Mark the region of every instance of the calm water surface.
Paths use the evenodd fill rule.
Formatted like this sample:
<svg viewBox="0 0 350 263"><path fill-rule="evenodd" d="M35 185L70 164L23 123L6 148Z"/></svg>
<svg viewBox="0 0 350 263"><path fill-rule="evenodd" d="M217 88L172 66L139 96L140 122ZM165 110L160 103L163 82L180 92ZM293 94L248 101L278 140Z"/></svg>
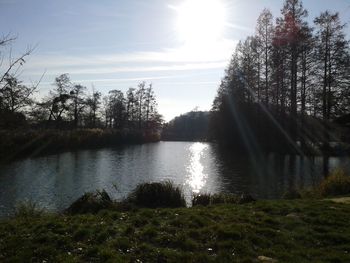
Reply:
<svg viewBox="0 0 350 263"><path fill-rule="evenodd" d="M139 184L143 182L170 180L182 186L189 201L192 192L230 192L235 193L248 192L257 198L279 198L285 190L294 186L310 186L319 182L323 178L324 163L331 169L340 166L350 171L350 158L338 158L332 157L327 159L322 157L305 158L273 154L262 156L258 159L247 156L227 154L219 150L217 146L209 143L189 142L161 142L157 143L129 146L117 149L109 149L87 150L57 154L44 157L30 158L0 165L0 216L5 216L12 212L16 204L21 201L30 200L50 210L62 210L85 192L100 189L106 189L115 199L124 197Z"/></svg>

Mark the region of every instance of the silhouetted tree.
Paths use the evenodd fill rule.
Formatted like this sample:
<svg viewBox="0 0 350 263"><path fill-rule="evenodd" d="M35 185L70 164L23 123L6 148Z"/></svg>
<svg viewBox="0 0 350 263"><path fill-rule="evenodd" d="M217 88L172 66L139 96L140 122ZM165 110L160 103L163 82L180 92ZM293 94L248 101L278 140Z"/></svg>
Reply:
<svg viewBox="0 0 350 263"><path fill-rule="evenodd" d="M69 104L68 104L70 97L71 82L68 74L63 74L55 78L55 89L51 91L50 92L49 98L47 98L45 105L49 104L50 105L50 109L49 122L53 120L56 122L56 126L59 127L61 124L63 120L63 114L67 111L69 110Z"/></svg>
<svg viewBox="0 0 350 263"><path fill-rule="evenodd" d="M143 116L144 102L146 89L145 87L146 83L145 82L141 82L140 84L139 82L138 88L135 94L137 104L137 112L138 124L140 130L142 127Z"/></svg>
<svg viewBox="0 0 350 263"><path fill-rule="evenodd" d="M314 20L317 27L316 39L317 55L319 63L318 65L320 78L323 82L319 85L322 86L322 116L324 120L330 120L332 117L339 116L339 113L344 111L347 107L343 107L341 102L344 89L349 89L349 70L349 50L348 41L345 39L344 30L345 25L341 24L338 13L333 14L327 11L322 13L322 14Z"/></svg>
<svg viewBox="0 0 350 263"><path fill-rule="evenodd" d="M0 108L8 111L12 113L17 112L23 111L23 109L29 106L33 103L33 99L31 97L37 86L29 87L21 84L21 81L17 81L19 80L13 76L8 75L8 76L4 78L4 84L0 91L1 103Z"/></svg>
<svg viewBox="0 0 350 263"><path fill-rule="evenodd" d="M26 63L25 58L30 55L34 48L29 48L21 55L13 58L11 52L9 52L9 57L5 59L6 53L6 46L10 46L16 38L9 35L7 35L0 38L0 109L0 128L13 128L20 127L26 124L26 116L25 118L26 111L30 109L29 107L32 103L32 96L38 84L34 84L31 86L23 85L21 81L18 78L21 67Z"/></svg>
<svg viewBox="0 0 350 263"><path fill-rule="evenodd" d="M271 62L272 42L274 30L273 23L273 17L269 9L264 9L260 15L257 22L256 33L256 37L258 45L258 52L262 54L262 63L264 70L263 78L264 86L265 105L268 106L269 102L269 95L271 67ZM260 99L260 93L259 96Z"/></svg>
<svg viewBox="0 0 350 263"><path fill-rule="evenodd" d="M116 128L120 129L124 127L125 119L125 101L124 94L119 90L113 90L109 92L109 101L110 105L109 106L111 110L111 117L110 115L112 125L115 129Z"/></svg>
<svg viewBox="0 0 350 263"><path fill-rule="evenodd" d="M350 94L350 59L348 42L345 38L344 27L340 22L338 14L322 13L315 21L317 29L316 35L306 21L307 13L300 0L285 0L282 10L282 16L277 18L274 26L271 13L265 9L259 17L255 36L248 37L244 42L240 41L237 45L214 100L210 119L211 135L215 139L231 144L240 145L255 151L268 145L272 145L281 148L290 148L298 151L297 140L305 147L308 141L319 142L323 140L320 130L327 131L327 142L332 129L329 123L336 117L349 112ZM322 121L317 120L320 115L328 126L322 127Z"/></svg>
<svg viewBox="0 0 350 263"><path fill-rule="evenodd" d="M134 88L130 88L127 90L126 97L126 118L128 123L128 127L130 128L134 127L136 112L137 114L137 101L135 95L135 90Z"/></svg>
<svg viewBox="0 0 350 263"><path fill-rule="evenodd" d="M97 121L97 114L101 104L101 98L102 94L100 92L93 90L91 95L87 97L86 102L88 113L87 112L88 118L88 126L91 127L96 127Z"/></svg>
<svg viewBox="0 0 350 263"><path fill-rule="evenodd" d="M74 122L74 127L77 128L79 124L79 122L81 118L81 113L82 113L85 106L86 106L87 102L84 97L85 93L86 87L83 86L79 84L77 84L73 86L70 92L71 101L71 107L73 112Z"/></svg>

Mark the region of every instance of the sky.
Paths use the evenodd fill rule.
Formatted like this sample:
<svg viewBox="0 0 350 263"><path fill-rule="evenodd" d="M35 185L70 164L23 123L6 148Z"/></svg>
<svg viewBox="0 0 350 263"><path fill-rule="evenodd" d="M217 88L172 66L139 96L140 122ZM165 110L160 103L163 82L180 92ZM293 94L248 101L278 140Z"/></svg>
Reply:
<svg viewBox="0 0 350 263"><path fill-rule="evenodd" d="M20 78L25 83L36 83L45 72L36 94L39 98L45 96L52 87L55 77L68 72L72 81L87 86L90 93L93 87L106 95L110 90L117 89L125 91L130 87L136 87L141 80L152 84L156 94L160 112L167 121L178 115L190 111L196 107L200 110L209 110L211 106L225 69L238 41L254 33L257 18L265 7L270 9L275 18L279 16L284 1L279 0L115 0L0 0L0 35L12 34L18 38L11 48L11 53L13 57L22 53L29 47L35 47L34 51L28 59L20 73ZM309 11L309 23L324 10L338 11L343 23L350 23L350 0L303 0L304 7ZM348 37L350 33L349 26L345 31Z"/></svg>

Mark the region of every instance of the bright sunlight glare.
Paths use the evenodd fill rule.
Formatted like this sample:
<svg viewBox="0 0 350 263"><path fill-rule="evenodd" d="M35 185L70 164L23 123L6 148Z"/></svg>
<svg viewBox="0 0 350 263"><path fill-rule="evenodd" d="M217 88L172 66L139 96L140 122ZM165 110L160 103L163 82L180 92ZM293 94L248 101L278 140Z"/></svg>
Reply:
<svg viewBox="0 0 350 263"><path fill-rule="evenodd" d="M208 145L201 143L198 142L193 144L190 148L191 156L190 163L188 169L189 173L189 177L187 181L190 186L191 187L193 192L198 193L199 193L201 189L205 184L206 182L207 176L204 172L204 167L201 161L202 156L205 150L208 146Z"/></svg>
<svg viewBox="0 0 350 263"><path fill-rule="evenodd" d="M176 27L179 35L179 38L187 44L200 44L205 45L209 42L214 42L221 38L224 30L226 17L225 12L225 8L221 0L187 0L176 9L178 14Z"/></svg>

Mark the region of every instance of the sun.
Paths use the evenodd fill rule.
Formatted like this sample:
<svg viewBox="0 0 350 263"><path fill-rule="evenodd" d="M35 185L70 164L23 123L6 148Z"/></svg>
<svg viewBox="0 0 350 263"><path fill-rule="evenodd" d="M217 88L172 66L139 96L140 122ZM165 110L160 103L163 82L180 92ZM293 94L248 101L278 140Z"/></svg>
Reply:
<svg viewBox="0 0 350 263"><path fill-rule="evenodd" d="M221 38L224 32L225 22L226 17L225 8L221 0L187 0L176 8L177 12L177 20L176 27L180 40L188 44L208 44L208 42L214 42Z"/></svg>

